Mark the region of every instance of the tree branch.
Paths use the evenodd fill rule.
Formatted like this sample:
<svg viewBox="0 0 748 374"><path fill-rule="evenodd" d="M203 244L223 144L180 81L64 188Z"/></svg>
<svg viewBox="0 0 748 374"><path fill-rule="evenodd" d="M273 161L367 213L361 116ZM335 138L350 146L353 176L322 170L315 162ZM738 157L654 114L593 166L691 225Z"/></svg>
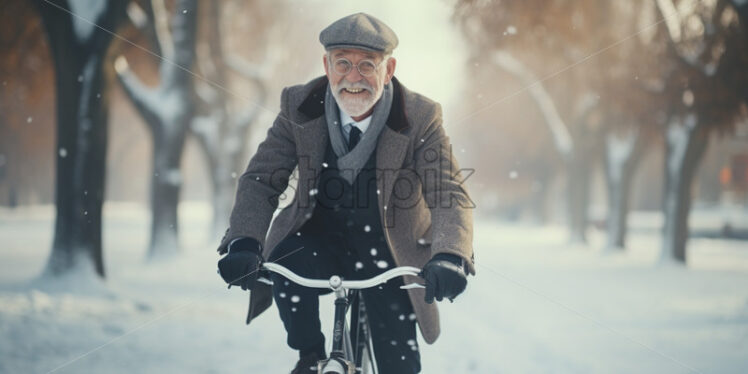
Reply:
<svg viewBox="0 0 748 374"><path fill-rule="evenodd" d="M554 142L558 151L564 156L568 156L572 153L574 145L568 127L564 122L555 107L553 100L540 81L519 61L513 57L510 53L503 51L496 51L492 56L492 60L500 67L519 78L522 83L528 85L529 92L538 105L545 120L553 136Z"/></svg>
<svg viewBox="0 0 748 374"><path fill-rule="evenodd" d="M125 92L137 109L145 119L146 124L150 126L158 122L152 119L161 115L157 105L158 101L158 95L157 90L145 86L130 68L125 56L118 56L115 61L115 70L119 81Z"/></svg>
<svg viewBox="0 0 748 374"><path fill-rule="evenodd" d="M665 22L671 39L675 42L680 42L682 36L681 27L681 19L679 13L672 0L656 0L657 6Z"/></svg>

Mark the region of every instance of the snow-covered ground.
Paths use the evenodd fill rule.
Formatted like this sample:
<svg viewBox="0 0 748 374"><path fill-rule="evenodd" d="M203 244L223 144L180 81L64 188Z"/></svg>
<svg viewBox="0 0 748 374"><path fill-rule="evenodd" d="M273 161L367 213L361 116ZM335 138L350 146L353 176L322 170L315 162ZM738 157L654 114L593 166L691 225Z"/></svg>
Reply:
<svg viewBox="0 0 748 374"><path fill-rule="evenodd" d="M651 226L658 221L656 215L639 213L632 216L634 228L626 253L606 253L598 250L604 238L600 232L591 232L591 246L566 247L563 228L511 225L482 218L476 220L475 245L478 275L470 279L468 290L452 304L442 304L442 335L435 345L421 344L424 373L748 373L748 246L745 242L694 238L690 243L688 267L654 266L660 239ZM244 322L248 294L235 288L228 290L215 271L218 257L214 250L217 239L208 236L210 210L200 204L183 204L181 215L183 254L172 261L144 264L149 216L142 206L110 203L105 211L105 259L108 276L106 282L97 282L86 270L62 280L36 278L46 261L52 238L52 206L0 211L0 373L288 373L297 355L286 346L284 330L274 307L246 328ZM333 299L323 297L323 327L329 331Z"/></svg>

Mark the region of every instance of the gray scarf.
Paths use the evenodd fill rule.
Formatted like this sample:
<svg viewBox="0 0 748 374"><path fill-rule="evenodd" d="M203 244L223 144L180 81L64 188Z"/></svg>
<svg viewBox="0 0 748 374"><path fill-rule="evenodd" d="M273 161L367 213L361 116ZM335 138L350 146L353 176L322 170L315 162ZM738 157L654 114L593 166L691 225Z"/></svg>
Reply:
<svg viewBox="0 0 748 374"><path fill-rule="evenodd" d="M358 144L349 153L342 127L338 106L332 93L330 84L328 83L325 100L325 113L331 145L338 158L337 166L340 171L340 175L352 185L357 175L363 167L373 151L376 147L378 137L385 125L391 108L393 97L391 82L384 86L382 95L374 107L370 124L366 131L362 134Z"/></svg>

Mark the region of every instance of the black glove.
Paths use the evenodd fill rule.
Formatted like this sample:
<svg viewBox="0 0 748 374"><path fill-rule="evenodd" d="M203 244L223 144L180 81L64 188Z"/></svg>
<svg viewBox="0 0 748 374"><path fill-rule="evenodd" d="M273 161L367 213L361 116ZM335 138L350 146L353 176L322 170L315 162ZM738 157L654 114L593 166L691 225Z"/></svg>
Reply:
<svg viewBox="0 0 748 374"><path fill-rule="evenodd" d="M425 302L429 304L433 303L435 297L437 301L442 301L445 297L453 301L454 298L465 290L467 284L467 280L462 258L456 255L445 253L439 253L432 258L424 267L421 273L421 277L425 279Z"/></svg>
<svg viewBox="0 0 748 374"><path fill-rule="evenodd" d="M259 275L259 270L262 264L262 252L260 243L255 239L248 237L234 239L228 246L228 254L218 261L218 267L219 273L225 282L229 284L229 289L232 285L239 286L244 290L251 290L253 287Z"/></svg>

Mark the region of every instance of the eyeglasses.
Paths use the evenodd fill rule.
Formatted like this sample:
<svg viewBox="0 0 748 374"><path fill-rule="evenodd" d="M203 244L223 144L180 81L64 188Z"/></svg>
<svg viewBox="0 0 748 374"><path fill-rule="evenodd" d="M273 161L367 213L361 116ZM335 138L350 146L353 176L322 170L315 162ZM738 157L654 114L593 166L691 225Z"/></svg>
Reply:
<svg viewBox="0 0 748 374"><path fill-rule="evenodd" d="M377 69L381 63L377 64L370 60L363 60L358 63L354 65L351 61L345 58L339 58L334 61L333 68L334 72L341 75L346 75L351 72L352 68L355 66L360 74L365 77L369 77L375 74Z"/></svg>

